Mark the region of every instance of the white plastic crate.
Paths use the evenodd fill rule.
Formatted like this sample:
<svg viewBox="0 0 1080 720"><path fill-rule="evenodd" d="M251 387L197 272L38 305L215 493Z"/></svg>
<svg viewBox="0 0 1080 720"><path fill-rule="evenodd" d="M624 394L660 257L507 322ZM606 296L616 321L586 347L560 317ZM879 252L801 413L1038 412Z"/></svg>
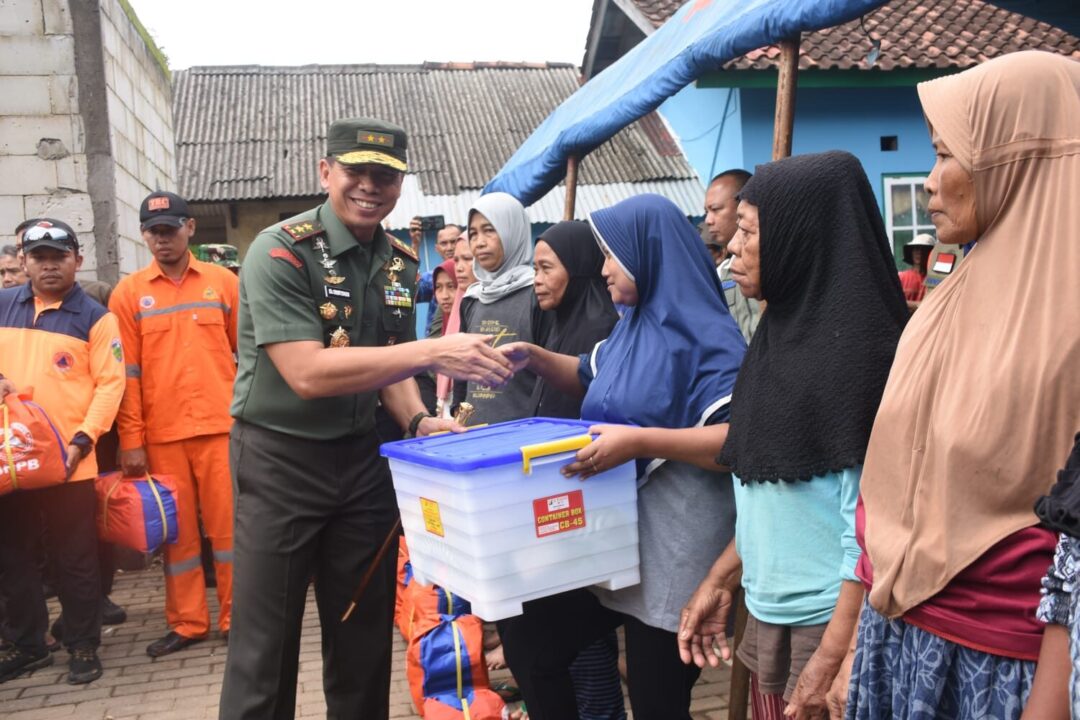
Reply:
<svg viewBox="0 0 1080 720"><path fill-rule="evenodd" d="M526 601L589 585L617 589L639 583L636 489L634 463L627 463L585 481L564 478L559 471L589 439L587 422L544 418L529 418L470 430L466 433L388 443L381 452L388 457L414 574L421 583L434 583L470 601L475 614L489 621L520 614Z"/></svg>

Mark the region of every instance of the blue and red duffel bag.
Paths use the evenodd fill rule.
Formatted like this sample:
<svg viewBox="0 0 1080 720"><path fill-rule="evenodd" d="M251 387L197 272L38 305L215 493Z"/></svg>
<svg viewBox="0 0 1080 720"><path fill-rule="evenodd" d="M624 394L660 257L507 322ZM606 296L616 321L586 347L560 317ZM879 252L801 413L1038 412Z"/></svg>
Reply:
<svg viewBox="0 0 1080 720"><path fill-rule="evenodd" d="M94 481L97 497L97 520L99 536L102 540L147 553L154 553L161 545L175 543L178 535L178 526L175 484L168 476L147 476L143 478L124 477L120 471L101 475Z"/></svg>

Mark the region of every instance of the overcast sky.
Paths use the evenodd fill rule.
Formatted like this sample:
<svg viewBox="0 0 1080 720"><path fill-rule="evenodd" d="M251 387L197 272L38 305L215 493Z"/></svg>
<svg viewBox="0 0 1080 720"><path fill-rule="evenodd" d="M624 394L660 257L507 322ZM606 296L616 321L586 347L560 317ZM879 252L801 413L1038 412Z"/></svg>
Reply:
<svg viewBox="0 0 1080 720"><path fill-rule="evenodd" d="M373 63L420 63L426 61L559 61L581 65L593 0L353 0L187 0L178 3L159 0L128 0L167 57L172 70L199 65L229 65L246 64L277 65Z"/></svg>

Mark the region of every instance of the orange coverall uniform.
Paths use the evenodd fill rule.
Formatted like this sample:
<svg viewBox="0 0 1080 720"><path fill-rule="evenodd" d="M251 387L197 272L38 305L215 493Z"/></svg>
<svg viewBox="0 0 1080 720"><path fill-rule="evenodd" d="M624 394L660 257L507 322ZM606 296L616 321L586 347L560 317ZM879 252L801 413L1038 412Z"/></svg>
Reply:
<svg viewBox="0 0 1080 720"><path fill-rule="evenodd" d="M238 279L230 270L189 257L189 266L178 283L165 276L156 262L121 280L110 298L110 308L119 321L126 366L126 388L118 416L121 451L145 447L151 473L172 476L178 488L178 541L165 547L166 618L172 630L185 637L203 637L209 632L210 618L200 552L199 517L212 544L220 612L218 626L222 632L229 630L232 598L233 494L228 461L228 435L232 422L229 411L236 370Z"/></svg>

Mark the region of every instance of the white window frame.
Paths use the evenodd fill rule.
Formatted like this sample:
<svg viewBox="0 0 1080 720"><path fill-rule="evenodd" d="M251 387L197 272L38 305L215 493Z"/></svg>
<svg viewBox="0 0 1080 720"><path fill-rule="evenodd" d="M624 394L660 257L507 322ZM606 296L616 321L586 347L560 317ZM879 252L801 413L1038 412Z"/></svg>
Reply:
<svg viewBox="0 0 1080 720"><path fill-rule="evenodd" d="M932 224L922 225L917 224L907 225L893 225L892 190L894 186L908 186L912 195L912 220L915 224L917 220L917 207L914 194L914 186L920 184L924 185L929 175L914 174L883 174L884 221L887 234L892 252L896 256L896 249L894 241L894 233L898 230L913 230L913 236L923 232L928 232L936 236L936 230Z"/></svg>

